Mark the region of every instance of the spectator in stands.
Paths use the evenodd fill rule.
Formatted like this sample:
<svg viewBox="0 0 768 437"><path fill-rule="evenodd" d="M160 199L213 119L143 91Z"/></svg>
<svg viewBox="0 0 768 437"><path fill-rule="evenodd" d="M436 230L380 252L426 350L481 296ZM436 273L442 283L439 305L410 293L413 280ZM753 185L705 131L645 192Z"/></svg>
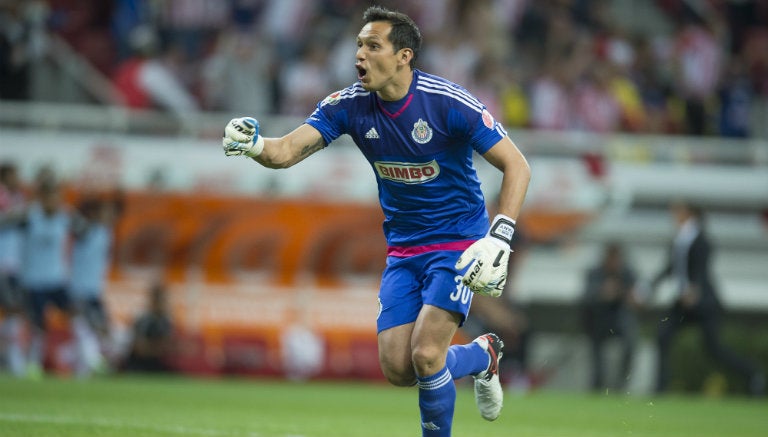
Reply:
<svg viewBox="0 0 768 437"><path fill-rule="evenodd" d="M284 63L279 75L279 90L281 98L281 104L279 110L281 114L296 116L303 115L312 111L319 100L323 98L324 90L332 89L332 79L326 66L326 60L329 51L328 42L319 40L315 40L307 43L302 49L298 58L290 62Z"/></svg>
<svg viewBox="0 0 768 437"><path fill-rule="evenodd" d="M131 32L136 28L150 21L152 14L152 6L148 0L114 0L111 12L110 26L115 48L115 59L119 62L133 55L133 48L131 47L130 38Z"/></svg>
<svg viewBox="0 0 768 437"><path fill-rule="evenodd" d="M136 317L132 327L132 336L128 354L122 366L122 371L133 372L165 372L173 370L168 361L173 352L174 324L169 307L166 285L157 281L150 288L147 295L147 306L144 312Z"/></svg>
<svg viewBox="0 0 768 437"><path fill-rule="evenodd" d="M628 80L613 80L612 89L622 109L623 124L612 130L626 129L634 132L712 134L723 132L716 129L715 116L724 96L741 105L744 94L719 96L716 91L723 85L722 75L731 59L743 58L754 92L754 107L766 107L768 99L766 6L761 2L698 2L696 8L682 1L645 2L638 12L652 11L629 26L609 1L422 1L389 0L389 5L409 11L424 29L425 40L432 42L425 48L423 60L435 73L460 83L468 83L480 60L490 56L501 66L517 65L523 70L520 81L531 104L531 127L546 129L592 129L593 117L584 125L568 118L579 111L568 95L596 56L622 68L619 77L633 77L637 91ZM269 63L259 60L258 65L273 65L275 71L300 62L304 46L321 40L325 47L344 50L349 38L340 38L359 5L349 0L330 0L319 2L269 0L225 2L210 0L153 2L146 0L103 2L88 0L87 12L70 13L71 5L54 2L51 28L102 71L106 62L124 61L129 32L149 26L182 58L173 69L166 68L170 54L167 49L151 73L174 85L168 89L156 80L142 80L166 97L141 106L175 108L168 102L196 101L179 95L196 94L201 84L206 109L222 109L221 87L211 87L213 81L225 82L220 75L233 75L248 83L247 72L229 72L218 52L204 69L211 42L219 32L242 31L251 35L260 50L271 46ZM16 2L0 11L0 46L11 41L10 49L0 50L0 75L16 71L0 83L0 98L12 98L27 87L14 85L16 79L28 80L29 61L41 44L29 41L27 30L44 31L41 12L44 1ZM128 61L120 83L132 104L153 99L136 84L137 63ZM266 103L270 109L281 108L289 115L295 106L279 96L283 90L277 83L269 83L273 96L267 99L242 96L242 106ZM96 37L106 34L103 18L112 14L114 41L106 42ZM556 81L550 68L554 59L558 71L568 74L565 100L561 94L562 78ZM325 66L323 74L335 83L345 74ZM765 133L754 115L748 135ZM589 101L608 102L591 89ZM452 56L439 56L449 48ZM736 133L745 133L742 125Z"/></svg>
<svg viewBox="0 0 768 437"><path fill-rule="evenodd" d="M154 10L159 33L168 44L178 49L181 57L185 60L202 59L207 49L207 45L215 36L219 29L227 27L233 20L233 4L237 2L214 0L165 0L151 5Z"/></svg>
<svg viewBox="0 0 768 437"><path fill-rule="evenodd" d="M465 38L460 30L448 33L441 38L435 40L433 45L424 50L424 63L427 68L434 69L441 72L448 79L458 83L470 83L476 66L480 59L481 54L473 44Z"/></svg>
<svg viewBox="0 0 768 437"><path fill-rule="evenodd" d="M573 128L574 111L572 107L573 72L561 61L551 60L545 68L544 72L535 78L529 91L531 112L530 119L531 127L535 129L550 130L564 130Z"/></svg>
<svg viewBox="0 0 768 437"><path fill-rule="evenodd" d="M28 100L31 95L31 80L35 64L42 56L45 51L45 45L43 36L45 23L48 13L48 7L44 1L25 1L14 0L0 2L0 99L15 100Z"/></svg>
<svg viewBox="0 0 768 437"><path fill-rule="evenodd" d="M608 133L620 130L622 121L622 109L612 90L612 75L609 64L602 62L595 62L590 68L585 71L585 77L574 90L573 96L574 112L578 120L577 127L592 132Z"/></svg>
<svg viewBox="0 0 768 437"><path fill-rule="evenodd" d="M705 228L703 212L695 206L681 202L672 205L671 211L676 223L677 231L672 242L667 263L652 282L653 290L665 277L672 276L676 283L676 296L667 316L662 319L658 331L658 370L656 391L661 393L667 390L670 377L669 358L673 340L680 328L691 323L696 324L701 331L704 346L712 357L745 379L750 395L760 396L765 393L765 374L756 365L737 355L721 343L720 335L720 317L722 309L712 277L711 264L713 250Z"/></svg>
<svg viewBox="0 0 768 437"><path fill-rule="evenodd" d="M134 56L128 59L118 66L113 78L114 83L124 100L124 105L132 109L150 109L154 108L167 110L177 115L192 113L198 111L198 104L192 95L184 86L163 57L159 56L159 42L155 33L150 27L141 26L134 29L131 33L131 45L134 51Z"/></svg>
<svg viewBox="0 0 768 437"><path fill-rule="evenodd" d="M737 57L729 63L719 90L720 103L717 117L718 123L718 132L721 136L747 138L750 134L750 121L752 117L752 111L755 91L745 69L742 58Z"/></svg>
<svg viewBox="0 0 768 437"><path fill-rule="evenodd" d="M4 367L12 374L16 376L22 376L25 368L21 336L24 322L24 295L19 283L19 271L21 267L21 230L17 227L0 228L0 318L0 353L5 359ZM11 162L3 162L0 166L0 216L23 209L26 202L26 197L22 189L16 165Z"/></svg>
<svg viewBox="0 0 768 437"><path fill-rule="evenodd" d="M600 262L587 270L582 298L584 326L590 341L592 362L591 388L596 391L612 388L618 390L623 389L629 380L632 362L638 339L638 326L635 313L636 301L634 292L636 276L626 259L622 248L617 242L610 242L605 246ZM604 354L604 346L609 338L618 337L621 341L621 353L620 372L617 376L617 381L609 384L606 380L606 358Z"/></svg>
<svg viewBox="0 0 768 437"><path fill-rule="evenodd" d="M204 62L202 71L203 91L206 109L243 113L250 111L257 114L268 114L273 112L273 91L272 87L275 73L274 69L273 54L269 44L263 44L251 33L231 31L224 31L219 36L213 52ZM233 100L227 96L240 95L239 99Z"/></svg>
<svg viewBox="0 0 768 437"><path fill-rule="evenodd" d="M716 97L718 84L721 76L725 57L715 29L721 23L713 16L707 18L708 22L692 13L683 16L679 23L679 27L674 36L674 43L671 60L674 66L675 78L675 85L679 94L685 101L686 134L703 135L712 133L710 126L712 100Z"/></svg>
<svg viewBox="0 0 768 437"><path fill-rule="evenodd" d="M671 85L664 80L664 76L657 66L663 62L655 51L652 42L649 38L640 37L635 42L635 61L629 73L641 100L641 107L645 115L643 123L638 131L654 133L676 133L682 130L682 117L670 110L673 106L675 99L672 93Z"/></svg>

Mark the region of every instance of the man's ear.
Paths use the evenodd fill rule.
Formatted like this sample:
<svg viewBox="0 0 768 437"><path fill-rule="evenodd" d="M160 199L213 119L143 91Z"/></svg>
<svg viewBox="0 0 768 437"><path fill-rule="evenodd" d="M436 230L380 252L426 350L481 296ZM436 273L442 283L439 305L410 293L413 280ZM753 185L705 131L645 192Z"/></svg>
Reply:
<svg viewBox="0 0 768 437"><path fill-rule="evenodd" d="M398 62L402 65L406 65L410 63L413 58L414 54L412 49L408 48L404 48L399 51L398 56Z"/></svg>

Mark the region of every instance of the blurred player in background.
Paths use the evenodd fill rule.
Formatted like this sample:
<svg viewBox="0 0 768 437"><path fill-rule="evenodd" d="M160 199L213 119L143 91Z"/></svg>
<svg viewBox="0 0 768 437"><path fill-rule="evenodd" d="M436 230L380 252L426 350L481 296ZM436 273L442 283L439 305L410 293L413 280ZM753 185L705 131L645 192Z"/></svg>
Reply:
<svg viewBox="0 0 768 437"><path fill-rule="evenodd" d="M387 264L381 282L377 322L379 357L383 373L396 386L418 386L423 436L450 436L456 395L454 379L473 374L477 406L485 420L495 420L502 410L503 394L498 375L498 363L504 343L493 333L486 334L465 345L449 345L468 314L473 292L498 297L505 284L509 254L515 223L527 190L530 172L527 162L501 126L475 97L462 87L414 68L421 44L421 34L413 20L404 14L373 6L364 12L364 25L357 37L356 65L359 81L347 88L333 93L319 103L305 123L281 138L262 138L257 120L248 117L232 119L226 126L223 144L226 155L244 155L269 168L288 168L322 149L343 134L349 134L372 166L379 188L379 199L385 216L384 231L388 246ZM477 175L471 162L475 151L503 172L498 212L491 225Z"/></svg>
<svg viewBox="0 0 768 437"><path fill-rule="evenodd" d="M20 284L24 291L32 329L27 359L27 376L36 379L42 376L44 360L47 328L46 321L46 310L50 304L62 310L68 317L72 315L71 301L67 292L68 278L67 251L71 235L84 229L85 223L79 215L73 213L63 203L59 183L50 177L40 177L37 183L34 200L25 209L6 214L0 219L0 227L17 227L21 229L21 253ZM85 321L78 317L70 318L72 330L76 338L82 331Z"/></svg>
<svg viewBox="0 0 768 437"><path fill-rule="evenodd" d="M167 372L173 370L168 361L174 350L173 340L174 336L174 324L168 300L168 294L166 286L161 282L153 282L147 293L146 307L142 313L137 315L133 323L131 333L131 341L127 355L121 366L121 371L132 372Z"/></svg>
<svg viewBox="0 0 768 437"><path fill-rule="evenodd" d="M749 393L754 396L761 396L765 394L765 374L754 364L739 356L722 344L720 337L720 317L722 308L711 273L711 263L713 250L706 231L703 212L699 208L684 202L679 202L672 205L671 210L677 229L669 253L668 261L651 283L654 290L662 280L671 276L676 282L677 295L667 315L660 323L658 333L658 369L656 390L660 393L666 391L670 379L669 356L673 339L683 326L695 323L700 328L704 345L711 356L716 360L745 379Z"/></svg>
<svg viewBox="0 0 768 437"><path fill-rule="evenodd" d="M5 368L12 374L16 376L22 376L25 368L25 363L21 337L23 328L24 296L19 283L19 271L21 263L21 231L17 226L0 228L0 310L2 318L0 322L0 345L5 362ZM24 208L26 197L22 188L16 165L10 162L0 163L0 216L11 214Z"/></svg>
<svg viewBox="0 0 768 437"><path fill-rule="evenodd" d="M106 370L107 360L104 355L111 353L110 330L109 320L103 299L107 276L110 263L113 237L112 232L113 224L119 209L117 202L109 199L88 199L80 205L79 210L87 224L74 237L70 267L69 291L75 313L88 323L79 327L82 331L75 339L79 359L75 366L75 374L85 378L93 372Z"/></svg>
<svg viewBox="0 0 768 437"><path fill-rule="evenodd" d="M586 273L582 298L584 326L590 341L592 356L592 373L591 388L595 391L611 388L621 390L628 384L634 353L639 337L639 329L636 315L637 301L634 293L636 282L636 276L626 259L623 248L617 242L610 242L605 245L602 256L598 264L588 269ZM620 371L615 382L611 384L607 383L604 350L605 342L614 337L621 341L621 352Z"/></svg>

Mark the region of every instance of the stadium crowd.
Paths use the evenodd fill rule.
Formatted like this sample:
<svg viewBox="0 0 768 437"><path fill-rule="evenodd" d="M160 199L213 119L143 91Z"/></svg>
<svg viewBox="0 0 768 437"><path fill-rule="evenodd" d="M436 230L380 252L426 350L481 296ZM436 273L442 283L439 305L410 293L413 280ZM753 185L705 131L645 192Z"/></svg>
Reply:
<svg viewBox="0 0 768 437"><path fill-rule="evenodd" d="M420 64L424 69L465 85L510 127L601 132L616 131L748 137L762 124L768 101L768 6L765 2L713 0L694 2L683 0L657 0L638 3L618 0L426 0L422 1L382 0L381 5L401 9L417 19L427 43ZM1 2L2 41L0 53L1 98L25 99L25 61L39 53L41 44L32 30L42 28L63 38L117 86L126 105L137 108L159 107L178 112L201 110L306 116L328 89L340 89L356 81L353 64L358 19L367 3L348 0L83 0L7 1ZM626 18L636 11L645 19Z"/></svg>

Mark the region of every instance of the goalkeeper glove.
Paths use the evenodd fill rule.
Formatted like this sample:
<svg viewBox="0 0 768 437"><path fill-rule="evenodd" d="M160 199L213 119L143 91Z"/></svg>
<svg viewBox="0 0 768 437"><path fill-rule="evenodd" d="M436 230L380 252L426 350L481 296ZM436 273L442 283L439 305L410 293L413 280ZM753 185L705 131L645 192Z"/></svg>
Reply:
<svg viewBox="0 0 768 437"><path fill-rule="evenodd" d="M245 156L253 158L261 154L264 147L264 139L259 133L259 124L256 119L249 117L234 118L226 125L222 142L222 146L226 156Z"/></svg>
<svg viewBox="0 0 768 437"><path fill-rule="evenodd" d="M514 232L515 220L500 214L494 218L491 227L486 236L478 240L462 253L455 265L456 269L461 270L469 266L462 279L462 283L475 293L495 297L499 297L502 293L506 282L511 241Z"/></svg>

